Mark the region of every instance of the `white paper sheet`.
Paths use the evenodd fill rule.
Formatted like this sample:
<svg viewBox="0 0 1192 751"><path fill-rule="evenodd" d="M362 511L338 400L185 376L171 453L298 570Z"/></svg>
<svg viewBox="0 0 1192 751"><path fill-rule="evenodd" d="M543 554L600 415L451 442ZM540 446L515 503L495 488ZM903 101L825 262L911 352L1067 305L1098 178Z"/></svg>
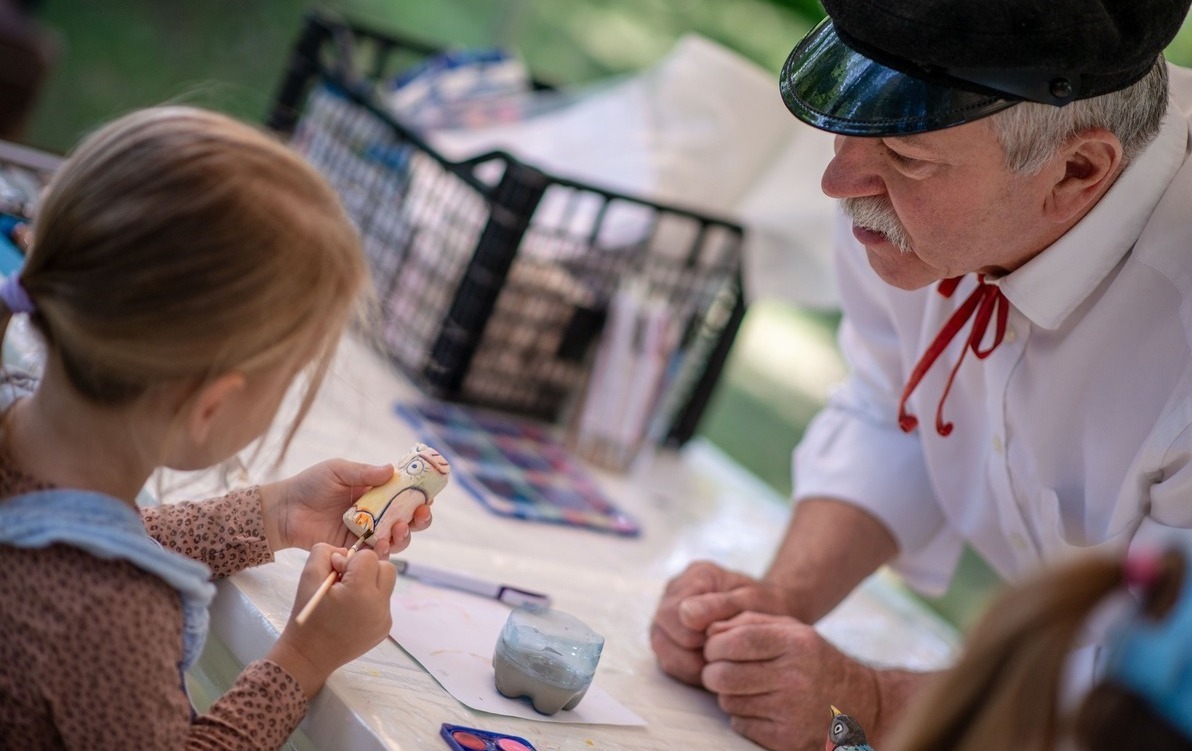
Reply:
<svg viewBox="0 0 1192 751"><path fill-rule="evenodd" d="M548 716L537 713L525 699L509 699L498 693L494 684L492 661L493 649L510 610L509 606L495 600L444 588L435 588L404 577L399 577L391 603L393 618L391 637L416 660L455 698L472 709L545 722L622 725L646 725L645 721L600 688L599 668L588 692L577 707Z"/></svg>

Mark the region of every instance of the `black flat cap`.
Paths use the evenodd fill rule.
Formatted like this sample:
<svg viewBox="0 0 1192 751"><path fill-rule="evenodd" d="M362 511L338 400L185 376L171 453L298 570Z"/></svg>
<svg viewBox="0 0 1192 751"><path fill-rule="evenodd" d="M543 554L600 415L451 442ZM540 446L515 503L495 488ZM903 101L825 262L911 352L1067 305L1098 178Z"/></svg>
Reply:
<svg viewBox="0 0 1192 751"><path fill-rule="evenodd" d="M926 132L969 122L1007 108L1022 100L1061 105L1125 88L1143 77L1178 31L1192 0L821 0L828 16L794 48L782 70L779 87L786 106L800 119L816 127L843 135L878 136Z"/></svg>

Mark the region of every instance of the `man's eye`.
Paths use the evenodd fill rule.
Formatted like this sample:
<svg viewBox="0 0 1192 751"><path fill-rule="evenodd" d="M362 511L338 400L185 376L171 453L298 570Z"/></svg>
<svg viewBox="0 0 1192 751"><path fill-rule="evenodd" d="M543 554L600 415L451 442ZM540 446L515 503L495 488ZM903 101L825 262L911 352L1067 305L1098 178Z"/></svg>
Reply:
<svg viewBox="0 0 1192 751"><path fill-rule="evenodd" d="M891 149L887 148L887 151L893 161L901 165L911 166L919 164L921 160L909 157Z"/></svg>

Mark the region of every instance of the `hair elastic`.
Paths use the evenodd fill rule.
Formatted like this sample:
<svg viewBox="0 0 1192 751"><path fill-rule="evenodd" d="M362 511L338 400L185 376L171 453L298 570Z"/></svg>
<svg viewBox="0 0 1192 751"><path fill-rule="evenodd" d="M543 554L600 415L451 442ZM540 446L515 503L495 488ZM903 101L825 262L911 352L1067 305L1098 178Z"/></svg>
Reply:
<svg viewBox="0 0 1192 751"><path fill-rule="evenodd" d="M1138 588L1145 592L1149 592L1160 579L1164 571L1164 563L1162 555L1158 551L1148 550L1139 550L1129 552L1124 563L1124 576L1127 586Z"/></svg>
<svg viewBox="0 0 1192 751"><path fill-rule="evenodd" d="M19 273L13 273L5 278L0 285L0 298L13 314L25 313L30 314L36 311L36 307L21 281Z"/></svg>
<svg viewBox="0 0 1192 751"><path fill-rule="evenodd" d="M1192 739L1192 650L1192 576L1185 576L1179 598L1172 609L1158 621L1140 612L1120 624L1111 644L1106 674L1144 700L1152 709L1186 737Z"/></svg>

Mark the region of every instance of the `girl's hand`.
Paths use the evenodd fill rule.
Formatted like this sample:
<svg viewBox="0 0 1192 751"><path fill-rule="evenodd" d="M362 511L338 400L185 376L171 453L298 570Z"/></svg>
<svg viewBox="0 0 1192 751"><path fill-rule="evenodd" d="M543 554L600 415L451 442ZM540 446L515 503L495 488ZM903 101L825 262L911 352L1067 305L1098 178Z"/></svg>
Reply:
<svg viewBox="0 0 1192 751"><path fill-rule="evenodd" d="M342 522L342 515L364 492L389 480L393 474L393 465L372 465L331 458L287 479L261 486L261 502L268 542L274 551L290 547L310 549L317 543L327 543L343 547L351 546L357 539ZM382 558L405 549L409 545L411 531L420 531L428 528L432 520L430 507L424 504L417 508L411 523L399 522L394 523L387 538L372 541L376 554Z"/></svg>
<svg viewBox="0 0 1192 751"><path fill-rule="evenodd" d="M362 655L388 636L391 626L390 599L397 576L395 567L380 560L372 550L363 547L348 559L346 549L323 544L315 544L301 576L291 618L268 657L297 679L308 698L314 696L334 670ZM342 579L334 584L300 626L293 619L332 571L342 574Z"/></svg>

